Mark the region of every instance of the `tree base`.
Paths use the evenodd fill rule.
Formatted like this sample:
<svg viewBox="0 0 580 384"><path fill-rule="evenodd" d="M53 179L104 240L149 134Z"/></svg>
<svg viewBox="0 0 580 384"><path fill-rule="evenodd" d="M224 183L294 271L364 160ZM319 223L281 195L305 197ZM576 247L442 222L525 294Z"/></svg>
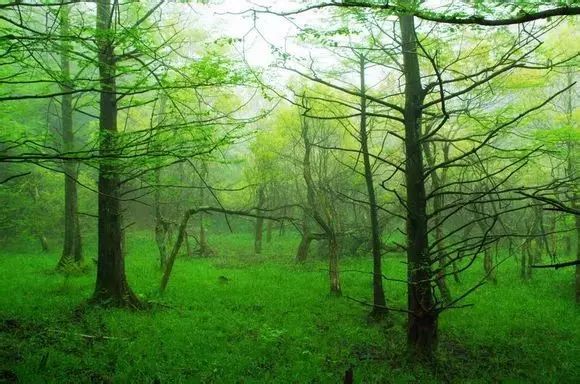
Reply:
<svg viewBox="0 0 580 384"><path fill-rule="evenodd" d="M383 307L374 306L368 316L369 322L380 323L390 320L389 313L388 309Z"/></svg>
<svg viewBox="0 0 580 384"><path fill-rule="evenodd" d="M88 302L89 305L105 308L122 308L136 310L142 310L147 309L151 306L147 303L142 301L130 290L126 290L121 293L113 293L104 291L96 292Z"/></svg>
<svg viewBox="0 0 580 384"><path fill-rule="evenodd" d="M342 291L339 289L333 289L331 288L330 292L330 296L335 297L341 297L342 295Z"/></svg>
<svg viewBox="0 0 580 384"><path fill-rule="evenodd" d="M436 350L438 342L437 327L437 314L433 312L431 313L424 313L420 316L416 316L412 314L409 315L409 320L407 336L408 336L408 343L409 355L412 360L428 362L434 360L434 354Z"/></svg>

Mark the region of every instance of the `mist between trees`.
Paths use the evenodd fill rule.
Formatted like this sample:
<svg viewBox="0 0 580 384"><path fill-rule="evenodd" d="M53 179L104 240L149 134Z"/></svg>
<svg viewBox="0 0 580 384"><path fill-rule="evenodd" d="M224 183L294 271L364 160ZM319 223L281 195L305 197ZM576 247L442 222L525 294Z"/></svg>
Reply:
<svg viewBox="0 0 580 384"><path fill-rule="evenodd" d="M502 265L515 265L523 285L538 273L549 274L562 267L575 290L566 297L571 307L580 304L580 210L578 199L578 65L580 40L577 18L580 8L575 1L463 1L427 2L411 1L250 2L75 1L20 1L0 3L0 213L0 242L9 250L32 242L38 253L60 254L53 267L61 274L96 272L93 294L85 295L90 306L151 310L153 303L133 292L125 273L130 236L146 236L154 243L147 260L158 269L159 301L172 283L171 272L182 268L181 259L226 258L216 239L243 233L253 236L252 260L266 259L263 248L290 241L292 252L278 258L300 266L324 260L328 291L338 301L365 308L372 323L404 322L408 352L412 361L432 362L437 354L439 317L448 311L470 311L470 294L502 283ZM367 296L353 296L343 278L351 270L341 264L354 258L370 262L359 278L369 280ZM383 265L391 258L405 264L406 272L398 275ZM401 284L406 300L392 300L391 283ZM479 277L463 285L463 276L476 270ZM344 374L344 382L354 382L352 368Z"/></svg>

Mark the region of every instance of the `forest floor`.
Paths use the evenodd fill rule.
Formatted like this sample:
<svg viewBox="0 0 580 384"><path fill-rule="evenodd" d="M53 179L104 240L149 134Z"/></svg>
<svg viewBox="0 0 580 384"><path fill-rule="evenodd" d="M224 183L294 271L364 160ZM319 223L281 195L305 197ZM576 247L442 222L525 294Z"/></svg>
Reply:
<svg viewBox="0 0 580 384"><path fill-rule="evenodd" d="M90 247L85 250L88 272L65 276L54 272L59 253L0 251L0 382L49 383L341 383L345 370L353 366L355 383L500 383L580 383L580 311L573 303L573 269L537 270L530 282L521 282L516 260L508 260L498 268L498 284L485 284L464 301L474 306L444 312L440 319L440 341L437 361L428 367L410 363L405 354L405 314L393 312L389 322L376 324L368 321L368 308L349 299L370 300L371 284L370 274L353 271L371 271L371 257L345 258L341 261L343 298L328 296L326 265L320 258L298 266L292 262L296 239L278 239L265 246L262 256L252 256L252 238L248 235L229 235L212 239L212 245L219 244L215 258L178 259L166 293L161 297L157 294L160 278L155 245L142 234L129 239L127 262L128 279L135 292L143 298L160 304L147 311L134 311L90 308L83 304L93 291L95 270ZM458 295L476 284L483 274L478 264L462 275L462 283L449 282L453 294ZM401 308L405 302L405 287L398 283L389 283L384 287L390 305ZM404 278L405 270L402 256L386 255L384 271L390 276Z"/></svg>

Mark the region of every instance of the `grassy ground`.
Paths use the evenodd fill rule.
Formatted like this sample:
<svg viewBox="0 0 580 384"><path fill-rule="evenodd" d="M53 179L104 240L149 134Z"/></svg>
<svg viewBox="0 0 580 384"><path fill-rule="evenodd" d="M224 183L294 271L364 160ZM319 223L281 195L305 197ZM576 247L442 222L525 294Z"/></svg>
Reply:
<svg viewBox="0 0 580 384"><path fill-rule="evenodd" d="M580 312L573 303L573 277L571 269L538 271L529 283L520 281L515 260L509 260L498 268L498 285L485 285L466 300L474 307L445 311L440 320L440 345L437 363L428 367L414 366L405 356L405 317L401 314L393 314L390 326L368 323L368 309L344 297L334 298L327 295L328 287L324 261L312 261L300 267L291 263L296 241L275 239L260 258L251 254L250 236L232 235L211 240L220 255L212 259L178 259L166 294L162 298L156 293L160 278L154 245L142 235L131 237L127 259L128 277L133 288L141 297L164 304L144 313L87 308L81 304L91 295L94 283L94 267L90 261L92 250L86 249L90 267L87 273L66 277L53 272L58 255L20 252L3 252L0 256L0 381L18 380L27 383L340 383L346 369L353 365L356 383L489 383L580 383ZM371 286L369 274L344 271L342 282L345 295L364 300L370 300ZM456 296L476 283L483 273L477 264L463 279L462 284L449 283ZM391 306L402 306L405 301L405 287L390 282L385 288ZM390 256L386 259L385 273L403 278L405 267L401 258ZM371 271L370 259L345 259L341 266L343 270Z"/></svg>

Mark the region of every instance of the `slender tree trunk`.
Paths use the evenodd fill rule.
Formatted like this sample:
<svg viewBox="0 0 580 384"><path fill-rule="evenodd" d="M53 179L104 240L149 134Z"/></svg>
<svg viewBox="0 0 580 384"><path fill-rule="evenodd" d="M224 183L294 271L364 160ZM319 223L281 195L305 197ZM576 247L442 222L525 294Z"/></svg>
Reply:
<svg viewBox="0 0 580 384"><path fill-rule="evenodd" d="M378 216L378 209L374 185L373 172L371 165L368 143L368 136L366 106L367 102L366 97L365 74L365 57L360 53L360 83L361 93L360 104L361 112L360 116L359 137L364 166L364 174L368 197L371 234L371 246L373 261L373 307L371 315L374 317L380 318L388 313L383 286L383 282L381 244L381 233Z"/></svg>
<svg viewBox="0 0 580 384"><path fill-rule="evenodd" d="M528 249L529 243L527 238L523 243L522 247L522 251L520 263L520 275L523 281L524 280L528 280L528 272L526 262L528 253Z"/></svg>
<svg viewBox="0 0 580 384"><path fill-rule="evenodd" d="M570 142L569 147L569 177L574 178L576 175L575 152L574 154L575 147L575 143ZM580 262L580 215L575 215L576 248L576 259ZM576 304L580 305L580 264L576 264L575 271L575 294ZM578 190L578 185L574 184L572 187L572 208L577 210L580 209L579 197Z"/></svg>
<svg viewBox="0 0 580 384"><path fill-rule="evenodd" d="M209 247L207 240L205 224L205 215L202 211L199 215L199 253L200 257L204 257L208 256L212 253ZM206 163L202 160L201 172L200 177L201 180L205 185L205 181L208 175L208 168ZM205 205L205 189L201 188L199 193L200 205L201 206Z"/></svg>
<svg viewBox="0 0 580 384"><path fill-rule="evenodd" d="M161 167L157 167L154 174L156 187L154 195L155 223L155 236L159 254L159 265L162 270L165 266L167 255L167 246L169 226L170 224L164 219L161 204ZM160 126L165 116L166 98L164 94L160 93L159 98L160 104L157 122L158 126ZM159 149L159 143L155 140L155 149Z"/></svg>
<svg viewBox="0 0 580 384"><path fill-rule="evenodd" d="M285 220L280 220L278 235L280 237L284 235L285 233ZM283 211L283 216L286 216L287 214L287 209L288 208L284 207L282 213Z"/></svg>
<svg viewBox="0 0 580 384"><path fill-rule="evenodd" d="M271 242L272 238L273 225L273 221L272 220L268 220L266 227L266 242L269 243Z"/></svg>
<svg viewBox="0 0 580 384"><path fill-rule="evenodd" d="M417 43L413 15L401 15L399 19L401 32L403 59L405 70L405 106L404 110L405 134L405 163L407 218L406 230L407 238L408 286L408 326L407 333L408 345L413 357L417 359L431 359L437 345L438 314L435 308L434 298L432 294L431 279L432 275L428 244L428 233L424 176L424 168L421 144L421 108L423 100L423 92L417 52Z"/></svg>
<svg viewBox="0 0 580 384"><path fill-rule="evenodd" d="M576 264L575 271L575 293L576 303L580 305L580 264ZM576 215L575 219L576 235L577 240L576 245L576 260L580 261L580 216ZM577 209L579 208L577 203L575 203L573 208Z"/></svg>
<svg viewBox="0 0 580 384"><path fill-rule="evenodd" d="M571 136L567 142L568 155L567 164L567 175L570 180L576 180L572 184L571 196L572 206L575 210L580 208L579 195L579 188L577 180L578 174L577 175L578 158L576 154L576 149L577 143ZM567 93L566 113L567 117L567 124L570 128L575 125L574 118L574 110L573 101L575 97L574 89L570 88ZM576 259L580 261L580 216L575 214L576 249ZM576 304L580 305L580 264L577 264L575 268L575 294ZM574 72L571 70L567 70L567 77L568 85L573 84L574 78ZM568 236L568 245L571 249L571 236Z"/></svg>
<svg viewBox="0 0 580 384"><path fill-rule="evenodd" d="M254 253L257 255L261 254L262 249L263 229L264 220L261 216L256 219L255 230ZM258 213L261 213L260 209L263 207L264 201L264 193L263 186L258 187L258 202L257 206L258 208Z"/></svg>
<svg viewBox="0 0 580 384"><path fill-rule="evenodd" d="M193 258L193 252L191 247L189 237L189 235L186 231L185 235L185 239L184 240L186 244L186 249L187 257L189 258Z"/></svg>
<svg viewBox="0 0 580 384"><path fill-rule="evenodd" d="M115 19L112 15L111 0L97 0L97 30L98 64L101 90L100 95L99 142L99 152L101 156L99 167L98 204L98 252L96 285L93 297L93 302L102 305L121 307L137 307L141 304L128 285L125 273L125 265L122 250L122 222L120 202L120 181L118 164L115 158L118 153L116 142L118 133L117 126L117 102L115 72L115 61L111 23Z"/></svg>
<svg viewBox="0 0 580 384"><path fill-rule="evenodd" d="M337 296L341 295L340 275L338 257L339 259L339 247L335 231L330 217L324 218L318 209L321 202L317 197L311 172L311 159L310 161L312 147L308 136L308 124L305 117L302 121L302 138L304 143L305 151L303 161L303 176L305 181L307 192L307 198L309 209L314 219L323 230L327 239L329 255L329 267L330 293ZM327 213L331 210L326 209Z"/></svg>
<svg viewBox="0 0 580 384"><path fill-rule="evenodd" d="M207 242L205 226L204 221L204 215L202 212L200 215L199 240L199 252L201 257L205 257L209 255L209 247Z"/></svg>
<svg viewBox="0 0 580 384"><path fill-rule="evenodd" d="M435 238L437 242L437 257L438 263L437 274L437 278L436 282L444 303L451 303L451 294L446 281L446 270L447 260L444 240L443 225L440 212L443 208L445 203L443 194L439 193L440 191L433 197L433 211L438 212L434 217L434 222ZM431 186L433 191L438 190L441 185L445 185L446 181L446 168L441 173L441 178L438 171L436 170L431 173ZM428 165L431 167L435 167L435 159L428 142L423 144L423 148ZM448 149L444 149L445 154Z"/></svg>
<svg viewBox="0 0 580 384"><path fill-rule="evenodd" d="M64 238L62 254L56 269L61 269L72 263L80 263L82 259L81 237L79 225L78 210L77 185L76 183L77 173L77 162L73 160L64 160L63 167L65 178L64 198L65 202L64 221ZM63 141L63 150L66 154L74 152L73 110L71 94L64 94L61 99L61 125ZM70 76L70 65L69 56L71 47L69 43L64 43L61 52L61 71L63 79L61 88L63 93L70 92L72 88ZM60 31L62 35L69 35L69 5L62 5L60 12Z"/></svg>
<svg viewBox="0 0 580 384"><path fill-rule="evenodd" d="M489 281L494 282L492 283L497 283L497 279L495 270L494 266L493 255L489 247L487 245L484 250L483 261L484 270L485 278ZM485 234L488 229L484 221L478 215L478 224L480 228L482 235Z"/></svg>

